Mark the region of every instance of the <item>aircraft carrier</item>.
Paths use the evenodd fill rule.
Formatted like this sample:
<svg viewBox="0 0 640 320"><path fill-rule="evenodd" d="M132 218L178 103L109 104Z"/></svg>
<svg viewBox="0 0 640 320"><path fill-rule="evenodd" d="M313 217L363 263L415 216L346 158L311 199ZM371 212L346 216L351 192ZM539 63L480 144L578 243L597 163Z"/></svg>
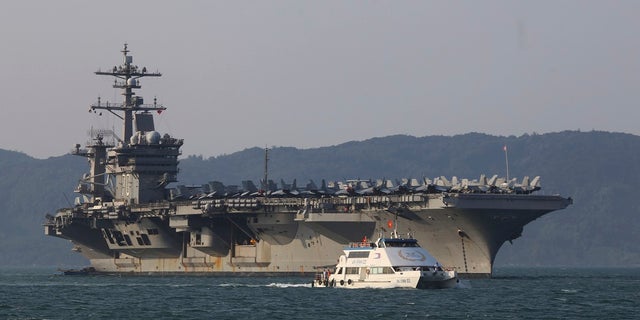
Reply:
<svg viewBox="0 0 640 320"><path fill-rule="evenodd" d="M114 88L122 89L123 103L98 102L90 106L90 112L108 112L123 120L121 136L110 130L93 130L87 146L76 145L71 154L88 158L89 170L79 181L75 204L46 217L45 234L72 241L73 249L89 259L91 272L138 274L277 275L313 274L317 269L334 265L345 244L375 238L396 228L399 233L410 233L444 265L467 277L490 277L495 255L503 243L520 237L524 226L544 214L567 207L573 200L557 195L536 195L541 180L525 178L519 182L514 179L482 176L478 179L444 178L365 181L322 182L319 188L312 180L303 187L282 182L278 185L268 178L268 150L265 150L265 177L256 184L251 180L243 181L241 186L230 186L214 181L197 186L177 185L178 163L183 140L155 131L154 115L167 109L155 101L149 105L133 91L141 88L140 79L146 77L161 77L160 73L136 66L125 43L122 64L95 74L115 77Z"/></svg>

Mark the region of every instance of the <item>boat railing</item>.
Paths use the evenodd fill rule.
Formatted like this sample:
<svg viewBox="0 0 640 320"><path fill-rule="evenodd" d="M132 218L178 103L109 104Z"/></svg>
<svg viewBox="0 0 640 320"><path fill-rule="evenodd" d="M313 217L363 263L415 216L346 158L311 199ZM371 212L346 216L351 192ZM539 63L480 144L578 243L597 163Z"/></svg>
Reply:
<svg viewBox="0 0 640 320"><path fill-rule="evenodd" d="M373 243L365 242L350 242L348 246L348 248L373 248L375 245Z"/></svg>

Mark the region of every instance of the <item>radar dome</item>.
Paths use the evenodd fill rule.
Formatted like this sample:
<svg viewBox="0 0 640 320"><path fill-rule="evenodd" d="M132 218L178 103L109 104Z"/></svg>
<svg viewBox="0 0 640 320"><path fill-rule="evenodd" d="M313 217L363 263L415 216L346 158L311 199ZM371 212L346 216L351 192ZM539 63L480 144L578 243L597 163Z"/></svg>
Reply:
<svg viewBox="0 0 640 320"><path fill-rule="evenodd" d="M140 136L140 134L139 132L135 132L130 138L130 144L133 145L138 144Z"/></svg>
<svg viewBox="0 0 640 320"><path fill-rule="evenodd" d="M152 144L159 144L161 137L160 133L156 131L151 131L146 133L146 139L147 143Z"/></svg>

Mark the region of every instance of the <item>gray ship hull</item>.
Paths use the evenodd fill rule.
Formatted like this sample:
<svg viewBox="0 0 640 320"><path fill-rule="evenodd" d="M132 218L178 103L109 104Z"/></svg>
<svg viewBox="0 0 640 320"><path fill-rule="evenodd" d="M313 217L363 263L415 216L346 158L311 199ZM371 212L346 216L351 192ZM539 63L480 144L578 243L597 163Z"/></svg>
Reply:
<svg viewBox="0 0 640 320"><path fill-rule="evenodd" d="M226 186L216 180L200 186L169 186L177 180L180 149L184 141L156 131L153 117L167 109L155 99L151 105L135 92L141 88L141 79L160 77L160 73L136 66L126 44L122 51L124 63L94 74L116 78L112 87L122 89L123 102L117 103L98 101L90 106L90 113L113 114L123 121L120 136L109 130L91 130L91 139L83 149L78 143L71 154L88 158L89 170L80 180L75 192L80 194L74 207L57 210L56 216L48 216L44 227L47 235L72 240L75 249L90 260L93 272L145 274L153 273L286 275L291 274L312 274L319 268L334 267L344 245L397 231L414 237L445 266L467 276L490 276L494 259L501 245L520 236L525 225L543 214L566 207L572 200L558 196L539 196L530 194L540 189L538 176L531 180L525 176L520 184L514 179L482 176L477 180L438 177L434 180L405 179L394 184L387 180L372 181L354 180L327 183L323 180L319 188L311 181L303 188L298 188L295 181L290 186L281 180L280 190L268 176L268 150L265 150L265 175L258 188L251 180L243 181L243 186Z"/></svg>
<svg viewBox="0 0 640 320"><path fill-rule="evenodd" d="M175 211L168 211L161 215L145 205L138 208L139 214L135 221L91 212L90 217L72 218L65 223L55 223L45 226L47 234L72 240L80 252L87 257L97 272L145 274L154 273L212 274L223 275L273 275L312 274L318 269L335 265L336 259L346 244L366 238L373 239L381 233L390 233L393 225L401 233L410 233L445 266L454 269L464 277L491 277L493 261L501 245L520 236L524 225L546 213L566 207L572 200L555 196L481 194L426 194L394 197L353 197L318 199L283 198L277 199L228 199L216 200L218 205L225 203L225 211L215 211L216 203L203 201L167 204L167 208L175 207ZM246 204L233 206L242 200ZM144 234L148 240L138 236Z"/></svg>

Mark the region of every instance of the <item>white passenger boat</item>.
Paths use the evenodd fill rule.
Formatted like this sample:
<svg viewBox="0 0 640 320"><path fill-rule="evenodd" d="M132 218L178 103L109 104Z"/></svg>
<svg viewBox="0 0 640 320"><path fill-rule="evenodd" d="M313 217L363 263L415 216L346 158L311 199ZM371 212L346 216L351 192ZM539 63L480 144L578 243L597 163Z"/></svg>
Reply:
<svg viewBox="0 0 640 320"><path fill-rule="evenodd" d="M396 236L388 238L381 237L375 242L367 242L365 237L362 242L352 243L344 249L344 254L340 257L334 273L326 270L318 274L314 280L314 286L333 286L341 288L415 288L424 289L451 288L456 286L459 280L456 271L444 269L428 251L418 245L417 240L412 238L400 238Z"/></svg>

